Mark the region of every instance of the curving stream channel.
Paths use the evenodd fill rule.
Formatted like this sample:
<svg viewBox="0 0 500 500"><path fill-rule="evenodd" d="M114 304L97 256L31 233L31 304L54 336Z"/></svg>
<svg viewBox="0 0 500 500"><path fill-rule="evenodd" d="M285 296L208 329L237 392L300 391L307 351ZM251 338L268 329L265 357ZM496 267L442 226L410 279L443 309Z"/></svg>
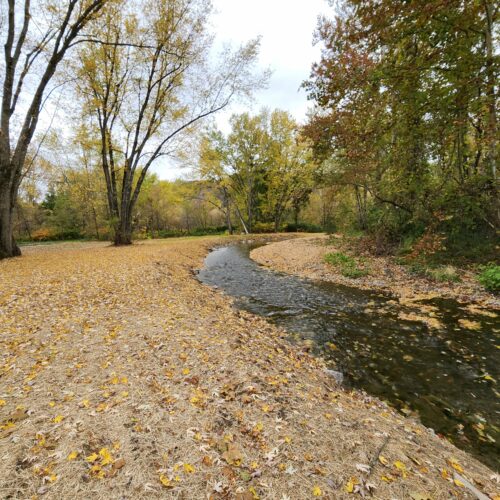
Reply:
<svg viewBox="0 0 500 500"><path fill-rule="evenodd" d="M497 383L500 379L500 321L498 317L472 313L453 300L433 299L418 303L442 323L442 329L430 329L422 322L402 320L398 315L415 311L410 307L402 306L390 296L326 282L311 281L267 270L250 259L249 252L261 244L242 243L216 249L208 255L198 277L204 283L217 287L236 299L236 306L266 318L289 331L291 341L310 341L314 352L330 361L333 369L343 372L345 385L362 389L385 400L405 414L417 413L424 425L432 428L494 469L500 466L500 395ZM469 330L461 327L459 321L463 319L481 324L480 330Z"/></svg>

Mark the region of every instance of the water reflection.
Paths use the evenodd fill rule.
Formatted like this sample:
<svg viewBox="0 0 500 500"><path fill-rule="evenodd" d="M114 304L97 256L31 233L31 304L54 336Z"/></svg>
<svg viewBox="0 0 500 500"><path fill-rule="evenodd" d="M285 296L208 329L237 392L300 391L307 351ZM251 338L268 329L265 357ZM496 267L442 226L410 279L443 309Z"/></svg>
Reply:
<svg viewBox="0 0 500 500"><path fill-rule="evenodd" d="M412 308L401 306L389 296L325 282L314 282L270 271L260 267L248 257L251 245L240 244L216 250L207 256L204 267L199 274L199 280L216 287L237 298L237 306L264 316L288 330L292 341L297 338L314 340L314 349L344 373L347 383L383 398L403 412L417 412L424 424L447 436L458 446L471 452L494 469L499 466L500 410L496 381L499 377L500 355L499 318L470 313L453 300L431 300L424 303L444 328L433 329L420 322L402 320L401 315L412 313ZM481 331L466 330L458 322L464 319L481 323Z"/></svg>

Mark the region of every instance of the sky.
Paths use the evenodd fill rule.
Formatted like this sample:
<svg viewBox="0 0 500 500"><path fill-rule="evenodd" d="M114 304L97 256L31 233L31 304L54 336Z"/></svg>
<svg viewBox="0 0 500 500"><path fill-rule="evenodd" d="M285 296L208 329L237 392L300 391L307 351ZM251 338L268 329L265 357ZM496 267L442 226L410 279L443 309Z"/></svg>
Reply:
<svg viewBox="0 0 500 500"><path fill-rule="evenodd" d="M259 65L261 70L269 68L272 72L267 88L255 93L254 98L255 102L249 107L236 104L216 116L216 123L221 130L228 133L228 121L231 113L247 111L257 113L262 107L277 108L289 111L297 120L304 121L308 104L304 90L300 90L301 83L308 78L312 62L319 60L320 48L312 45L313 35L319 15L324 14L331 16L332 11L325 0L213 0L214 13L210 21L212 29L216 36L215 47L220 46L224 43L229 43L235 48L257 36L261 36L261 46L259 58ZM153 169L161 178L172 179L183 175L176 166L158 165Z"/></svg>

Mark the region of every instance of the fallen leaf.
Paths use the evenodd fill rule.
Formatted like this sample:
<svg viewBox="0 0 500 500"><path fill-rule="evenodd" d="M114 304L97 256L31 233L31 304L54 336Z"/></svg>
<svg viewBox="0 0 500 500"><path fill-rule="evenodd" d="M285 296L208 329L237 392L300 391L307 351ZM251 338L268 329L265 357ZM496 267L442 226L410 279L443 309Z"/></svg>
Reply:
<svg viewBox="0 0 500 500"><path fill-rule="evenodd" d="M173 487L172 483L171 485L171 480L168 478L163 474L162 473L159 477L159 479L161 483L164 487L169 488Z"/></svg>

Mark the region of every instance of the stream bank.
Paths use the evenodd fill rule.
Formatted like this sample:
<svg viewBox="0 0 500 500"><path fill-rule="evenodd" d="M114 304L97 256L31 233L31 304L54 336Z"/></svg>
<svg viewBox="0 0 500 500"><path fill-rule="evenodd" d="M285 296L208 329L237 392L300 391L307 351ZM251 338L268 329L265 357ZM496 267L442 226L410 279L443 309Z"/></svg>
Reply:
<svg viewBox="0 0 500 500"><path fill-rule="evenodd" d="M328 281L362 289L389 293L397 297L400 303L417 303L422 300L437 298L451 298L468 306L472 312L475 309L483 311L485 315L498 314L500 310L500 297L486 291L478 282L475 275L467 270L460 270L460 282L446 283L438 282L410 273L406 267L396 263L394 258L382 257L364 256L370 273L366 276L351 278L344 276L333 266L326 263L323 257L328 253L344 251L345 243L340 235L330 237L326 235L313 235L294 239L275 242L252 250L251 257L260 264L275 270L316 280Z"/></svg>
<svg viewBox="0 0 500 500"><path fill-rule="evenodd" d="M235 238L175 238L149 241L118 248L89 242L69 248L59 244L27 249L22 257L0 262L0 457L0 496L7 498L160 498L265 499L354 498L356 491L380 500L394 498L475 499L466 482L495 499L499 490L493 471L410 418L404 418L376 398L338 387L325 372L325 363L287 342L287 332L265 319L236 308L233 299L198 282L192 270L201 267L209 248L233 242Z"/></svg>
<svg viewBox="0 0 500 500"><path fill-rule="evenodd" d="M400 303L390 295L326 281L314 281L272 271L257 265L249 256L250 250L258 251L259 242L236 244L216 249L207 258L199 276L202 282L215 286L235 299L235 305L241 309L262 316L286 330L290 341L325 359L329 367L342 372L347 387L363 390L388 402L404 414L418 416L425 425L495 468L499 465L500 422L497 403L496 380L500 379L499 358L497 353L499 320L464 309L461 304L451 299L428 299L421 303ZM422 307L433 318L432 328L424 321L415 321L415 309L422 315ZM480 325L481 333L462 328L463 322Z"/></svg>

